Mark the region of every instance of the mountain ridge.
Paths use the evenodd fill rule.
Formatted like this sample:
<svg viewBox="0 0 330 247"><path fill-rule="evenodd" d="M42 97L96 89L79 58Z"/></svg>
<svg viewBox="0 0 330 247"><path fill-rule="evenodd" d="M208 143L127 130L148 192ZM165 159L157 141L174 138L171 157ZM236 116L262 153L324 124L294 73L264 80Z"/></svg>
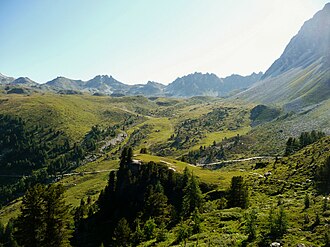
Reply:
<svg viewBox="0 0 330 247"><path fill-rule="evenodd" d="M248 89L234 96L250 102L258 102L268 104L275 104L280 105L288 111L300 111L307 107L319 104L325 100L329 99L330 93L330 12L330 3L328 3L309 20L305 22L297 34L290 41L282 54L269 68L262 77L260 81L256 83Z"/></svg>
<svg viewBox="0 0 330 247"><path fill-rule="evenodd" d="M216 97L221 96L225 96L233 90L242 90L247 88L260 79L263 74L262 72L257 73L253 72L251 75L243 76L237 74L233 74L224 78L219 77L213 73L207 73L196 72L179 77L168 85L165 85L158 82L149 81L145 84L137 84L131 85L120 82L110 75L98 75L87 81L70 79L62 76L59 76L43 84L39 84L28 78L22 77L17 79L0 75L0 85L13 85L17 86L21 85L38 87L41 90L50 90L54 92L59 92L65 90L71 90L84 92L93 94L95 93L99 93L107 95L117 94L122 95L139 95L148 96L184 97L183 98L198 96L212 96Z"/></svg>

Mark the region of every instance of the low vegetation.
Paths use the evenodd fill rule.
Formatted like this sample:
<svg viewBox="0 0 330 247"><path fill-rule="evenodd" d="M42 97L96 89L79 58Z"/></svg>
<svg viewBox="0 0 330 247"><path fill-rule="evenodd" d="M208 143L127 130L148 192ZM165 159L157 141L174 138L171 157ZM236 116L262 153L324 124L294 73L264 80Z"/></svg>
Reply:
<svg viewBox="0 0 330 247"><path fill-rule="evenodd" d="M89 96L83 95L43 95L33 94L29 96L2 96L0 115L1 174L9 176L1 176L0 246L31 246L32 242L42 246L95 246L267 246L276 241L283 246L327 246L329 239L330 204L329 197L330 138L320 131L312 130L287 132L287 125L293 118L273 108L256 107L251 119L251 106L238 106L221 100L198 97L186 100L158 98ZM39 221L29 228L23 227L33 220ZM68 104L78 106L74 114ZM270 118L274 111L278 114L275 118ZM37 114L26 114L33 109ZM79 104L86 104L85 111ZM22 109L14 108L22 103ZM62 231L51 231L55 228Z"/></svg>

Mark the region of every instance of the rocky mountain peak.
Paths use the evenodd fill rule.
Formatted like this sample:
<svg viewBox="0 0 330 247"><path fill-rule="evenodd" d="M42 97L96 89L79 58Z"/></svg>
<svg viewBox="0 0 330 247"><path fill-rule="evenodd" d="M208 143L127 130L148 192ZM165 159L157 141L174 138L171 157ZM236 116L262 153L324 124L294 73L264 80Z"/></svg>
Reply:
<svg viewBox="0 0 330 247"><path fill-rule="evenodd" d="M309 20L304 23L297 35L294 36L286 47L280 58L276 60L268 70L264 73L263 79L280 75L281 74L294 68L306 68L317 60L321 59L324 66L330 66L330 3L327 3L323 9L319 11Z"/></svg>

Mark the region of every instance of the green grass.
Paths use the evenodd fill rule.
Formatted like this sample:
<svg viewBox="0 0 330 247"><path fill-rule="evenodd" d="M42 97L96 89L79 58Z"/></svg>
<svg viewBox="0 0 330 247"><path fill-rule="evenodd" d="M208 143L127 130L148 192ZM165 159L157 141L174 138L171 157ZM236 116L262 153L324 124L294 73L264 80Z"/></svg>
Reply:
<svg viewBox="0 0 330 247"><path fill-rule="evenodd" d="M57 183L62 184L66 189L65 195L65 199L66 203L75 207L79 205L81 199L85 199L89 196L91 196L93 200L96 200L101 190L103 190L107 183L110 171L104 171L118 168L119 164L119 160L104 160L102 158L98 160L79 167L72 172L76 172L80 173L85 172L89 172L102 171L102 172L93 174L77 175L73 175L65 177ZM13 202L0 210L0 222L6 224L10 218L15 218L19 213L21 200L19 199Z"/></svg>
<svg viewBox="0 0 330 247"><path fill-rule="evenodd" d="M219 142L226 138L230 138L239 135L241 136L247 134L251 129L250 125L236 130L235 131L227 130L219 132L216 132L206 133L206 137L202 139L199 143L192 147L191 150L195 150L200 148L200 146L208 146L212 145L214 141Z"/></svg>
<svg viewBox="0 0 330 247"><path fill-rule="evenodd" d="M164 157L157 156L145 154L137 154L134 158L142 161L146 163L152 161L156 163L162 163L167 165L172 168L181 173L186 167L196 175L201 181L217 185L219 188L226 189L229 187L231 179L234 176L242 175L244 174L241 170L241 168L234 167L232 168L228 168L220 170L212 170L206 169L173 159Z"/></svg>
<svg viewBox="0 0 330 247"><path fill-rule="evenodd" d="M101 97L96 97L84 95L46 95L34 94L30 96L0 96L0 99L9 98L1 103L0 112L21 116L30 122L31 126L37 123L48 124L58 130L62 130L74 140L80 140L93 125L98 124L105 126L120 122L128 115L142 116L141 121L125 130L129 136L134 130L148 124L150 130L144 140L134 148L136 155L133 157L146 163L152 161L165 164L181 173L186 166L203 182L215 184L219 190L226 190L229 186L233 176L243 176L250 187L250 198L251 206L259 209L259 220L258 229L265 228L265 223L271 206L277 206L278 200L282 200L289 219L289 233L284 236L284 246L295 246L299 243L312 246L320 246L322 242L322 237L327 230L326 222L330 222L330 217L322 213L322 196L318 194L313 186L306 187L302 184L308 179L313 179L313 173L316 167L321 164L330 153L330 139L326 138L305 148L294 155L283 158L275 167L271 161L265 168L253 170L254 162L245 162L228 165L216 170L203 169L174 159L189 150L198 148L202 145L208 146L225 138L247 135L257 143L251 147L251 153L267 154L268 152L279 155L289 134L293 134L292 129L297 127L296 133L300 134L300 127L305 130L304 125L316 122L314 126L320 126L327 128L329 121L329 101L305 115L294 115L283 120L279 120L250 129L247 114L252 105L240 106L220 100L193 99L183 100L160 98L152 101L142 97L125 97L121 98ZM156 145L167 142L169 137L174 133L175 126L185 119L192 118L198 118L216 108L225 106L235 108L227 120L223 131L204 132L205 136L196 144L186 150L177 150L172 157L165 157L146 154L137 154L141 147L151 148ZM248 237L244 234L244 215L245 211L237 208L220 210L215 202L206 202L203 214L203 233L190 236L187 246L193 246L198 241L199 246L208 246L209 242L212 246L233 246ZM66 177L60 181L67 189L65 196L66 202L74 207L79 205L81 199L91 196L94 202L107 183L109 171L91 174L82 174L84 172L91 172L109 170L118 168L118 159L106 160L104 155L97 160L79 167L75 171L81 174ZM20 203L19 199L0 209L0 221L6 223L9 219L18 215ZM317 213L321 214L321 225L311 230L303 223L303 215L308 213L312 225ZM167 246L175 240L176 228L169 232L167 241L157 246ZM245 112L243 121L239 127L233 130L228 130L229 126L236 124L236 118ZM311 207L305 211L303 207L306 192L311 195ZM258 174L262 175L269 170L273 173L269 179L261 178ZM154 241L150 241L141 246L151 246ZM240 218L236 220L228 220L228 218L236 216ZM156 102L162 102L166 105L159 106ZM256 246L255 241L248 246ZM308 116L312 118L311 122L307 121Z"/></svg>

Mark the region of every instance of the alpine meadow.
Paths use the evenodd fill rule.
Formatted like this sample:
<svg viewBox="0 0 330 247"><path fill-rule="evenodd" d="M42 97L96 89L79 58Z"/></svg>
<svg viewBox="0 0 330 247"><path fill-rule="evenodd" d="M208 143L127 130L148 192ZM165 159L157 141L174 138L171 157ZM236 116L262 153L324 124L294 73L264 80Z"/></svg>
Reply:
<svg viewBox="0 0 330 247"><path fill-rule="evenodd" d="M0 61L0 120L0 247L43 247L168 246L305 247L330 246L330 3L309 0L295 1L252 1L248 4L243 1L182 1L154 2L149 0L120 2L110 1L30 1L4 1L0 3ZM214 73L225 73L239 52L255 47L256 55L233 64L238 71L249 70L252 65L261 63L267 52L281 51L264 70L220 77ZM293 26L295 16L305 17L293 37L286 26L279 27L281 18ZM49 80L59 69L77 80L61 76ZM287 46L277 48L282 32ZM268 32L266 26L271 23L279 29ZM311 15L309 6L317 6L318 10ZM272 43L262 39L272 33ZM113 75L97 75L95 71L105 72ZM248 28L252 19L256 29ZM114 78L126 78L128 84ZM277 6L284 16L278 16ZM257 45L264 42L267 49ZM146 83L134 83L145 79Z"/></svg>

